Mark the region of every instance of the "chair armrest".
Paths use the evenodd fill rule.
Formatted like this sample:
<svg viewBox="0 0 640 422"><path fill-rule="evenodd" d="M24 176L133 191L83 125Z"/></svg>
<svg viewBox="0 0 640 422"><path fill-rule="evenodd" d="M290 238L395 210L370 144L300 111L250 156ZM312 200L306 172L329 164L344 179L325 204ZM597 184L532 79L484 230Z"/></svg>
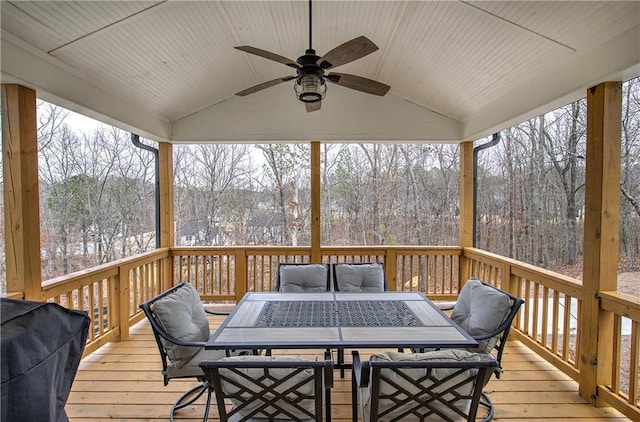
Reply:
<svg viewBox="0 0 640 422"><path fill-rule="evenodd" d="M352 359L353 363L352 370L352 375L354 379L355 385L358 387L367 387L369 382L369 368L363 368L363 364L357 350L352 350Z"/></svg>
<svg viewBox="0 0 640 422"><path fill-rule="evenodd" d="M434 303L439 310L446 311L453 310L455 306L456 302L444 301L440 302L434 302Z"/></svg>
<svg viewBox="0 0 640 422"><path fill-rule="evenodd" d="M174 337L169 334L154 321L153 320L152 325L154 325L154 329L158 335L171 343L181 346L198 347L204 347L206 344L206 342L185 341Z"/></svg>
<svg viewBox="0 0 640 422"><path fill-rule="evenodd" d="M230 315L231 312L227 311L216 311L209 309L205 306L204 309L205 313L212 315L218 315L225 316Z"/></svg>
<svg viewBox="0 0 640 422"><path fill-rule="evenodd" d="M329 390L333 388L333 382L334 384L333 375L333 362L330 350L325 350L324 356L325 364L326 364L324 372L325 389Z"/></svg>

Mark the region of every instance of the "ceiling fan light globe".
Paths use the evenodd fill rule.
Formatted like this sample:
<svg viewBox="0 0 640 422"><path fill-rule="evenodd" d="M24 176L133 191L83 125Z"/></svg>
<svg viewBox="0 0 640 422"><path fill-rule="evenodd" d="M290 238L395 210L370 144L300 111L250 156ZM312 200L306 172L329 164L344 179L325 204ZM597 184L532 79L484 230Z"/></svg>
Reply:
<svg viewBox="0 0 640 422"><path fill-rule="evenodd" d="M311 103L321 101L326 94L327 86L323 78L316 74L308 74L299 77L296 81L294 88L299 100L306 103Z"/></svg>

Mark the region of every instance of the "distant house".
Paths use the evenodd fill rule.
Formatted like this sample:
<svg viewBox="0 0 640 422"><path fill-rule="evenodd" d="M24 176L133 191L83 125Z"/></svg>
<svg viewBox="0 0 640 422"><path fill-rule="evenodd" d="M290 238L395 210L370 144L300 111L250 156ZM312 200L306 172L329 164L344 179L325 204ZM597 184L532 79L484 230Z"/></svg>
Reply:
<svg viewBox="0 0 640 422"><path fill-rule="evenodd" d="M282 216L279 212L265 211L256 211L248 224L248 238L250 243L255 244L280 244L285 234L283 225L282 224Z"/></svg>
<svg viewBox="0 0 640 422"><path fill-rule="evenodd" d="M210 227L206 221L198 220L192 220L186 222L181 225L178 235L178 244L182 246L219 246L230 245L231 241L225 232L218 226Z"/></svg>

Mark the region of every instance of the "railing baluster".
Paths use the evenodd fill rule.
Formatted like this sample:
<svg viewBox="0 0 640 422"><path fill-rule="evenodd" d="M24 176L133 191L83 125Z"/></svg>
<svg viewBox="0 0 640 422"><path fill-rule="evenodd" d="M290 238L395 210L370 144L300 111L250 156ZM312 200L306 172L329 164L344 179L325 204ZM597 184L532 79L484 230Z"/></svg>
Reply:
<svg viewBox="0 0 640 422"><path fill-rule="evenodd" d="M640 373L639 356L639 322L634 320L631 323L630 345L629 374L632 374L629 378L629 390L628 395L629 399L628 402L630 405L638 407L639 395L638 374ZM632 375L636 373L636 377Z"/></svg>
<svg viewBox="0 0 640 422"><path fill-rule="evenodd" d="M89 308L89 315L91 319L91 329L89 335L89 339L94 339L96 335L96 325L97 319L96 315L95 292L94 283L92 283L88 286L89 288L88 296Z"/></svg>
<svg viewBox="0 0 640 422"><path fill-rule="evenodd" d="M542 342L543 347L549 347L548 334L548 320L549 316L547 311L549 308L549 290L547 287L543 287L543 302L542 309L543 307L542 318L542 337L541 335Z"/></svg>
<svg viewBox="0 0 640 422"><path fill-rule="evenodd" d="M613 326L614 324L613 333L612 345L613 351L613 359L611 367L612 372L611 377L612 382L611 389L614 394L618 394L620 391L619 387L620 385L620 376L621 362L619 358L622 350L621 337L621 316L617 315L612 319L614 319Z"/></svg>
<svg viewBox="0 0 640 422"><path fill-rule="evenodd" d="M564 294L564 311L563 344L563 351L562 355L564 360L568 361L570 357L570 344L571 330L570 326L571 318L571 304L570 297Z"/></svg>
<svg viewBox="0 0 640 422"><path fill-rule="evenodd" d="M559 319L559 302L560 296L558 291L554 290L553 293L552 321L552 330L551 345L551 349L554 354L558 355L558 347L559 325L558 321Z"/></svg>

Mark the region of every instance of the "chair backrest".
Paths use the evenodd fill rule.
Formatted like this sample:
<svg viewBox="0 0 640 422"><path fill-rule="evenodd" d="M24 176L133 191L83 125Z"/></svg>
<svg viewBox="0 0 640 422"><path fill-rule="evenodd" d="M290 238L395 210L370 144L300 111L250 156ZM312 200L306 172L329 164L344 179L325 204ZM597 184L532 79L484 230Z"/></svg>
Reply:
<svg viewBox="0 0 640 422"><path fill-rule="evenodd" d="M209 384L213 386L218 408L220 420L224 422L231 419L235 422L261 420L279 420L322 421L324 403L326 420L331 421L330 392L333 382L333 368L330 356L326 356L324 361L311 361L295 357L279 356L239 356L225 358L215 361L201 361L200 365ZM230 400L233 406L229 411L225 405L225 399Z"/></svg>
<svg viewBox="0 0 640 422"><path fill-rule="evenodd" d="M333 264L333 273L334 287L336 291L349 292L381 292L387 290L383 263L339 263Z"/></svg>
<svg viewBox="0 0 640 422"><path fill-rule="evenodd" d="M479 347L477 351L495 354L497 360L500 365L502 356L513 320L524 301L516 296L474 278L470 278L465 284L461 290L451 315L452 319L479 342ZM500 376L500 369L496 371L496 377Z"/></svg>
<svg viewBox="0 0 640 422"><path fill-rule="evenodd" d="M151 325L159 350L162 361L165 386L170 378L183 377L192 377L194 373L180 373L179 369L181 368L202 350L210 334L208 320L198 293L192 285L187 283L180 283L146 302L140 305Z"/></svg>
<svg viewBox="0 0 640 422"><path fill-rule="evenodd" d="M278 269L278 275L276 285L276 291L289 292L297 293L298 292L325 292L330 290L330 277L329 264L317 263L280 263Z"/></svg>
<svg viewBox="0 0 640 422"><path fill-rule="evenodd" d="M388 352L372 355L369 361L361 362L357 351L353 351L354 373L353 384L358 387L358 392L353 394L353 403L360 402L364 422L371 422L382 420L386 422L405 421L458 421L463 420L474 421L477 413L479 401L482 394L483 381L497 364L496 360L489 354L474 353L466 350L448 349L415 354ZM354 417L357 410L354 406Z"/></svg>

